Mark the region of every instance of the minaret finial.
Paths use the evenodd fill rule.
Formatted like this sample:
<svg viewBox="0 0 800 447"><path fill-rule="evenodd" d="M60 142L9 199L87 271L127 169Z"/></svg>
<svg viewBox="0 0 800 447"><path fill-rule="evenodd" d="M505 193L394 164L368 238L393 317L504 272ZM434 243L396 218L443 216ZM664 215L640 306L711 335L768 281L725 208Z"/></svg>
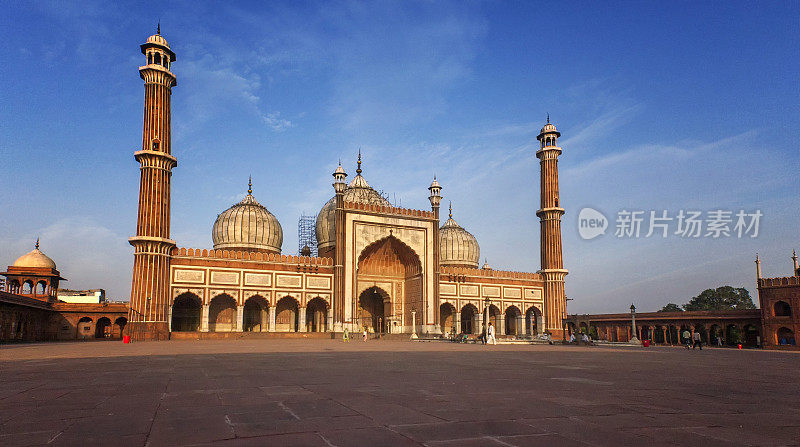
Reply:
<svg viewBox="0 0 800 447"><path fill-rule="evenodd" d="M157 34L160 35L160 18L159 18L157 26Z"/></svg>
<svg viewBox="0 0 800 447"><path fill-rule="evenodd" d="M453 202L449 201L449 218L452 219L452 203Z"/></svg>
<svg viewBox="0 0 800 447"><path fill-rule="evenodd" d="M549 124L550 122L549 111L547 114L547 123Z"/></svg>
<svg viewBox="0 0 800 447"><path fill-rule="evenodd" d="M38 249L39 249L40 244L39 243L39 238L38 236L35 244L35 248Z"/></svg>
<svg viewBox="0 0 800 447"><path fill-rule="evenodd" d="M252 177L250 174L249 178L248 187L248 195L251 195L252 193Z"/></svg>
<svg viewBox="0 0 800 447"><path fill-rule="evenodd" d="M359 175L362 173L361 166L361 148L359 148L357 166L357 171L356 169L357 175Z"/></svg>

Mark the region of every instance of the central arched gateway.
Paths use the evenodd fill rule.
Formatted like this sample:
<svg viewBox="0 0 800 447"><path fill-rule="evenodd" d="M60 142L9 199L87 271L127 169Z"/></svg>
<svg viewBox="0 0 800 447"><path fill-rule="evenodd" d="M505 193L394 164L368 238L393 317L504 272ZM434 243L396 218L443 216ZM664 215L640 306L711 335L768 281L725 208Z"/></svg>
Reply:
<svg viewBox="0 0 800 447"><path fill-rule="evenodd" d="M419 256L407 245L397 238L390 235L371 244L364 249L358 258L357 283L357 290L362 291L357 297L354 326L363 327L364 312L370 313L369 318L373 320L372 327L376 332L381 329L385 332L401 332L408 333L412 332L412 323L416 323L416 331L421 332L425 303L423 293L423 271Z"/></svg>
<svg viewBox="0 0 800 447"><path fill-rule="evenodd" d="M358 302L358 311L356 324L359 330L367 329L376 333L382 333L387 332L386 319L386 308L392 306L388 294L383 290L377 287L371 287L360 294Z"/></svg>

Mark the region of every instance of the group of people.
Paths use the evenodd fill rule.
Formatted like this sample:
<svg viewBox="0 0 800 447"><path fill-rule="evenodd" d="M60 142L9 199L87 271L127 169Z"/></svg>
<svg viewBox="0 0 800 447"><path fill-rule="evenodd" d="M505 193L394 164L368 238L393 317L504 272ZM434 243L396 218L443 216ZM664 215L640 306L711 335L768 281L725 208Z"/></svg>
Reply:
<svg viewBox="0 0 800 447"><path fill-rule="evenodd" d="M580 342L584 344L592 344L592 341L588 334L582 332L578 335L580 335ZM569 343L574 344L572 343L577 344L577 339L574 333L570 333L569 342Z"/></svg>
<svg viewBox="0 0 800 447"><path fill-rule="evenodd" d="M484 344L490 343L496 346L497 342L495 332L495 327L490 321L488 324L488 328L484 329L478 337L477 340ZM457 335L454 329L447 337L450 341L458 343L467 343L468 337L466 333L462 332Z"/></svg>
<svg viewBox="0 0 800 447"><path fill-rule="evenodd" d="M369 339L369 334L373 334L374 330L371 328L364 327L362 335L363 335L363 341L365 342ZM342 338L344 342L349 342L350 340L350 333L348 329L344 328L342 335Z"/></svg>
<svg viewBox="0 0 800 447"><path fill-rule="evenodd" d="M697 331L691 332L687 329L682 332L682 336L686 344L686 349L693 349L698 348L702 351L702 340L699 332Z"/></svg>

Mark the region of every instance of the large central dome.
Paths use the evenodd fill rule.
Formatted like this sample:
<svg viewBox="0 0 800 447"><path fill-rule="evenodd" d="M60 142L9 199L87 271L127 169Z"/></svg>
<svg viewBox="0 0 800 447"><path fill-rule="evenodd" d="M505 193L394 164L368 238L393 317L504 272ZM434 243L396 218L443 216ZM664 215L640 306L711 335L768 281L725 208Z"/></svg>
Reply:
<svg viewBox="0 0 800 447"><path fill-rule="evenodd" d="M332 256L332 250L335 245L335 215L336 201L335 195L323 206L316 219L316 235L320 256L327 255ZM361 175L361 169L360 167L361 161L359 156L357 175L350 183L345 190L343 198L345 202L391 206L390 202L373 189Z"/></svg>
<svg viewBox="0 0 800 447"><path fill-rule="evenodd" d="M226 210L218 216L213 226L212 235L214 249L222 249L248 251L260 251L280 253L283 239L282 227L276 217L262 205L256 201L250 188L246 197L240 202Z"/></svg>

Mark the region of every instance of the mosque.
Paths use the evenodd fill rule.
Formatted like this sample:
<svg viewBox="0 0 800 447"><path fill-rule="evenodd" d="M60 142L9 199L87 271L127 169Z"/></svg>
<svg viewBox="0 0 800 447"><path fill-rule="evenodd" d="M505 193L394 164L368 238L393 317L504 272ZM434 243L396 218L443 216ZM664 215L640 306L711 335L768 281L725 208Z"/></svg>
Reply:
<svg viewBox="0 0 800 447"><path fill-rule="evenodd" d="M423 210L395 207L366 182L360 155L352 179L341 164L334 166L332 198L322 206L316 220L317 256L282 255L283 233L279 220L253 195L252 182L244 199L220 213L212 229L213 249L184 248L170 238L170 180L178 161L171 149L170 103L177 76L170 70L177 57L159 31L140 46L147 63L138 69L145 86L142 148L133 154L141 166L136 235L128 240L135 250L129 322L125 330L135 339L167 339L182 333L281 332L332 332L368 330L375 333L432 336L453 332L478 333L489 320L501 335L530 336L548 332L560 338L566 309L561 239L561 209L559 201L557 160L561 153L556 126L548 121L538 135L541 172L541 206L537 213L541 223L541 269L536 272L502 271L479 265L480 250L477 238L455 221L451 207L443 224L440 218L443 186L434 178L426 192L432 208Z"/></svg>

